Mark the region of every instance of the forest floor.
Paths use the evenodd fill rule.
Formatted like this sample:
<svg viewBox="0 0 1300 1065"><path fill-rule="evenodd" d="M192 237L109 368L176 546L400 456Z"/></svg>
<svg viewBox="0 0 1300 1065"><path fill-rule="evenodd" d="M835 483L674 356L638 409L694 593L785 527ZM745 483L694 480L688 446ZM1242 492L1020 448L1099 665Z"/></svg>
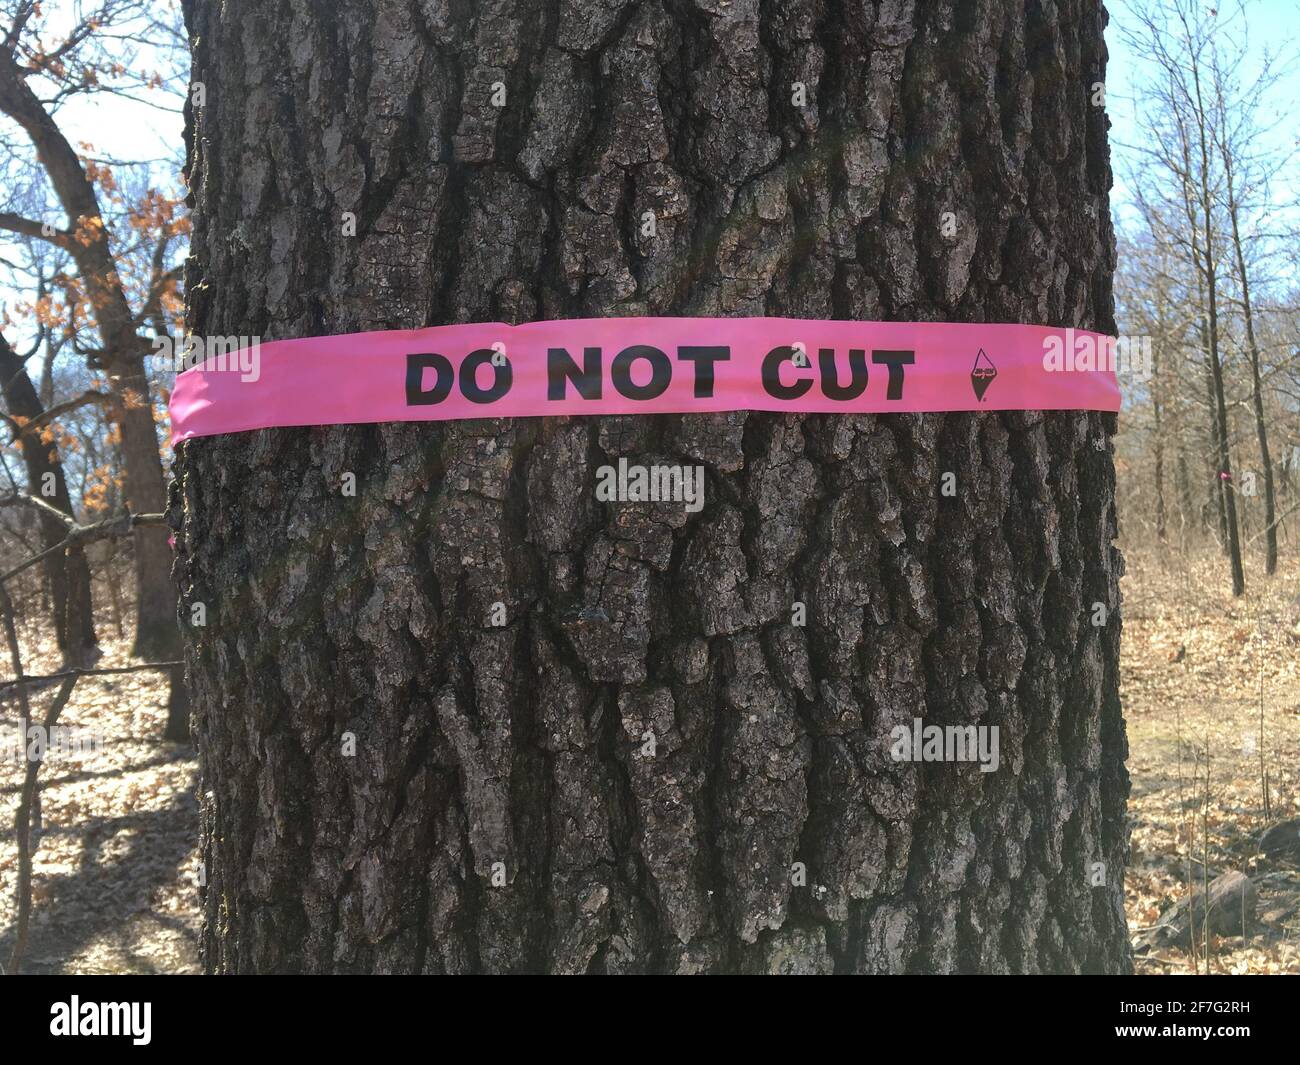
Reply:
<svg viewBox="0 0 1300 1065"><path fill-rule="evenodd" d="M1300 973L1300 870L1295 856L1269 859L1258 853L1258 838L1268 826L1300 816L1300 561L1292 554L1269 579L1253 554L1246 562L1247 595L1235 600L1230 593L1228 562L1218 555L1185 559L1175 554L1141 551L1129 546L1122 583L1123 617L1121 689L1129 746L1131 844L1126 889L1129 924L1133 932L1152 926L1163 912L1189 890L1235 868L1250 877L1258 890L1257 921L1247 936L1211 937L1208 966L1213 973ZM1205 952L1164 947L1134 957L1138 973L1205 973ZM1267 780L1269 813L1265 813L1264 776Z"/></svg>
<svg viewBox="0 0 1300 1065"><path fill-rule="evenodd" d="M1292 558L1272 580L1248 566L1248 595L1236 601L1227 593L1227 564L1217 556L1188 560L1128 548L1124 595L1122 689L1129 744L1131 852L1126 888L1130 927L1136 934L1206 878L1201 864L1208 852L1208 877L1236 868L1251 876L1259 892L1258 919L1248 935L1211 938L1209 967L1223 973L1300 973L1300 868L1259 857L1255 843L1268 824L1300 815L1300 560ZM23 971L34 973L197 973L195 942L198 929L196 763L190 750L161 741L166 714L166 682L160 673L81 678L61 719L75 738L98 740L98 750L50 758L43 770L42 826L34 863L34 911ZM17 858L12 828L23 767L6 746L0 772L0 961L7 961L13 936ZM1136 955L1138 973L1165 974L1204 971L1207 963L1187 950L1166 946ZM50 647L35 650L37 633L23 634L29 674L54 672L59 664ZM126 642L109 639L101 666L129 664ZM0 714L0 740L13 743L16 711L10 700ZM1265 817L1260 751L1267 774L1271 817ZM42 709L52 695L47 690L32 697Z"/></svg>
<svg viewBox="0 0 1300 1065"><path fill-rule="evenodd" d="M33 861L33 909L23 973L198 973L198 817L195 793L197 763L191 749L161 740L166 720L168 686L164 673L146 672L80 678L58 724L69 726L72 743L93 741L98 747L48 757L42 769L41 830ZM13 941L18 860L13 828L24 768L14 755L16 707L9 699L2 713L0 785L0 963L8 964ZM36 676L58 671L59 657L50 642L33 653L36 633L24 633L25 671ZM127 640L104 640L99 667L131 665ZM32 695L33 711L42 714L53 696L53 688Z"/></svg>

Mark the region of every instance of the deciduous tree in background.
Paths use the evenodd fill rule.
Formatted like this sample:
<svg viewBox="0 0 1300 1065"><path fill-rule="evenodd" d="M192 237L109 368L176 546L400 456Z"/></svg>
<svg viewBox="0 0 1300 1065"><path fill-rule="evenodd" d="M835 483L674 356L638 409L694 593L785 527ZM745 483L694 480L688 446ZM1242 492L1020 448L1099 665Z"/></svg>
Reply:
<svg viewBox="0 0 1300 1065"><path fill-rule="evenodd" d="M1119 627L1110 416L1091 413L839 416L744 414L513 420L273 430L183 444L173 502L184 619L203 603L207 624L186 626L187 655L202 766L207 970L232 971L1124 971L1131 965L1122 903L1127 779L1117 680ZM186 287L193 333L277 338L456 322L622 315L709 315L1037 323L1113 331L1106 117L1093 103L1105 66L1101 4L724 2L514 1L445 6L369 0L241 6L186 0L198 93L188 137L196 225ZM704 464L707 507L595 503L595 469L619 458ZM891 761L890 730L914 721L999 727L1001 768Z"/></svg>
<svg viewBox="0 0 1300 1065"><path fill-rule="evenodd" d="M1278 543L1273 463L1268 438L1261 355L1251 295L1252 264L1248 261L1247 245L1258 243L1243 232L1244 200L1254 200L1277 167L1273 161L1250 152L1250 144L1260 136L1257 117L1262 93L1276 80L1268 69L1246 89L1240 88L1238 70L1245 57L1243 48L1227 62L1215 60L1211 70L1216 145L1223 172L1225 208L1245 335L1244 345L1250 369L1252 412L1261 465L1264 503L1265 573L1271 575L1277 571Z"/></svg>
<svg viewBox="0 0 1300 1065"><path fill-rule="evenodd" d="M147 5L128 0L109 0L80 10L75 25L57 31L43 21L45 14L38 3L22 0L10 5L0 39L0 111L20 128L63 216L29 218L12 211L0 211L0 228L51 243L69 253L77 268L76 288L98 333L99 347L90 353L90 364L103 371L118 402L127 501L136 513L160 512L166 505L166 490L145 360L151 348L140 332L156 312L153 292L144 293L138 313L133 307L97 191L98 165L79 154L56 121L56 108L70 96L93 91L118 70L121 38L109 28L137 17ZM175 594L170 577L171 556L165 528L141 525L134 534L137 623L133 653L154 661L171 660L180 652L175 616ZM39 95L32 83L42 78L54 88L47 99ZM173 284L176 279L160 268L158 285Z"/></svg>
<svg viewBox="0 0 1300 1065"><path fill-rule="evenodd" d="M70 518L76 518L56 444L44 436L50 427L44 421L46 411L28 374L25 359L11 348L4 336L0 334L0 391L7 413L6 420L23 457L29 494ZM83 549L75 545L66 551L53 552L42 562L49 593L57 643L67 665L88 666L98 646L93 617L90 574ZM39 519L42 545L47 551L67 539L67 525L55 515L42 512Z"/></svg>

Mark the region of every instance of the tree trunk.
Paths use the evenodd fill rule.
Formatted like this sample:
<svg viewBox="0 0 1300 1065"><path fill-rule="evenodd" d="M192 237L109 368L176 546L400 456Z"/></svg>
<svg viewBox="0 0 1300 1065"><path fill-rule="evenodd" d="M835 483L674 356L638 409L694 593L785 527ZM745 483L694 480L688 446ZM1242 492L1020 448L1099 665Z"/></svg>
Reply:
<svg viewBox="0 0 1300 1065"><path fill-rule="evenodd" d="M42 565L48 587L57 643L66 665L81 667L92 664L98 643L93 620L93 602L89 567L82 547L75 546L48 556ZM22 435L20 441L29 492L70 517L75 516L56 445L42 441L38 433ZM28 421L41 416L45 408L28 374L23 360L0 336L0 389L10 415ZM40 514L41 545L47 550L67 539L67 526L52 515ZM52 484L52 494L45 493L44 484Z"/></svg>
<svg viewBox="0 0 1300 1065"><path fill-rule="evenodd" d="M158 513L166 506L166 488L152 408L150 385L145 370L146 342L137 334L141 323L133 314L126 295L93 184L74 149L45 105L38 99L12 54L0 49L0 110L23 128L34 145L44 173L67 216L69 230L47 237L73 258L103 346L91 364L106 371L110 387L120 401L127 502L136 513ZM175 590L170 577L171 560L166 528L140 525L133 534L137 590L137 631L132 653L151 661L173 660L181 650L175 615Z"/></svg>
<svg viewBox="0 0 1300 1065"><path fill-rule="evenodd" d="M1264 520L1266 543L1265 573L1269 575L1276 573L1278 554L1277 550L1276 507L1272 457L1269 446L1264 408L1260 353L1255 333L1248 272L1239 224L1238 209L1232 178L1232 164L1229 151L1223 153L1228 184L1229 210L1234 256L1238 272L1247 342L1246 346L1252 373L1252 402L1258 446L1260 450L1265 506Z"/></svg>
<svg viewBox="0 0 1300 1065"><path fill-rule="evenodd" d="M1152 372L1150 391L1153 414L1152 442L1154 457L1155 503L1155 525L1157 538L1163 545L1167 540L1167 518L1166 514L1164 461L1165 447L1164 427L1162 423L1162 384L1160 380L1160 344L1156 344L1153 351Z"/></svg>
<svg viewBox="0 0 1300 1065"><path fill-rule="evenodd" d="M176 620L176 590L171 576L172 558L167 528L159 526L140 526L133 535L137 582L136 633L132 653L148 661L166 661L178 657L182 646ZM127 502L134 513L158 513L166 510L167 502L157 433L151 407L146 403L140 406L129 406L123 413L121 424ZM136 383L116 385L115 390L125 389L130 395L137 395L134 388L145 381L142 370Z"/></svg>
<svg viewBox="0 0 1300 1065"><path fill-rule="evenodd" d="M1131 965L1122 901L1127 775L1117 680L1119 630L1110 416L1092 413L838 416L743 414L533 419L274 430L186 442L177 461L178 564L184 618L203 602L207 625L185 627L203 779L206 968L212 972L1126 971ZM844 11L814 2L489 2L454 7L369 0L253 6L230 18L218 3L186 0L196 79L206 90L188 129L196 227L186 288L194 332L284 337L457 322L638 314L1030 322L1113 330L1106 118L1087 98L1104 73L1101 5L1077 0L1047 6L889 3ZM596 468L619 457L705 466L707 507L595 502ZM999 726L1001 767L891 761L891 728L914 721Z"/></svg>
<svg viewBox="0 0 1300 1065"><path fill-rule="evenodd" d="M1180 506L1180 524L1184 533L1193 510L1191 481L1187 466L1186 453L1181 434L1177 437L1177 453L1176 472Z"/></svg>
<svg viewBox="0 0 1300 1065"><path fill-rule="evenodd" d="M1204 251L1204 274L1207 316L1207 347L1211 377L1211 400L1216 414L1217 440L1217 475L1221 488L1221 496L1234 597L1242 595L1245 589L1236 504L1236 487L1232 480L1229 428L1219 344L1218 304L1219 294L1214 239L1213 207L1209 159L1209 123L1201 95L1198 64L1192 64L1192 72L1195 89L1197 127L1201 162L1198 192L1203 221Z"/></svg>
<svg viewBox="0 0 1300 1065"><path fill-rule="evenodd" d="M1219 415L1209 344L1209 333L1206 316L1202 308L1198 321L1198 329L1204 362L1206 394L1206 407L1209 417L1209 423L1205 451L1207 459L1208 486L1212 497L1202 508L1204 528L1209 529L1208 515L1211 510L1217 512L1218 542L1223 554L1228 557L1230 551L1224 481L1221 476L1222 468L1219 464L1219 442L1220 438ZM1198 267L1198 307L1204 308L1204 291ZM1197 238L1193 235L1193 257L1197 256L1196 244Z"/></svg>

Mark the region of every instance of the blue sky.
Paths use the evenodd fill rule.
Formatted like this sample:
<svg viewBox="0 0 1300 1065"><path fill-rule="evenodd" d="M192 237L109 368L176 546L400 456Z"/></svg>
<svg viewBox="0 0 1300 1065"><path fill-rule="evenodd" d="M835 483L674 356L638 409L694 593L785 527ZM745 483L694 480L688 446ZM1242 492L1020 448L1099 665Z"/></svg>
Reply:
<svg viewBox="0 0 1300 1065"><path fill-rule="evenodd" d="M74 129L76 138L94 141L99 152L124 158L157 157L179 149L182 130L181 116L120 99L93 98L79 101L67 109L64 120ZM1113 194L1117 207L1127 200L1126 170L1133 154L1131 146L1142 143L1142 116L1136 93L1144 80L1151 76L1151 68L1126 45L1120 28L1131 23L1129 0L1108 0L1110 19L1106 35L1110 59L1107 76L1107 107L1112 123L1111 140L1117 181ZM1300 47L1300 0L1256 0L1248 6L1247 28L1250 47L1276 47L1285 43ZM1291 109L1290 120L1281 124L1274 135L1280 146L1297 135L1296 101L1300 99L1300 66L1279 84L1272 103L1283 113ZM1236 0L1223 0L1225 8Z"/></svg>
<svg viewBox="0 0 1300 1065"><path fill-rule="evenodd" d="M1132 215L1125 208L1131 197L1127 177L1139 157L1134 147L1144 142L1143 106L1138 98L1141 85L1155 74L1150 65L1128 47L1121 29L1133 25L1129 0L1108 0L1106 6L1111 18L1105 35L1109 54L1107 77L1107 109L1112 125L1110 135L1115 182L1112 192L1112 212L1121 223ZM1293 56L1300 43L1300 0L1255 0L1247 5L1245 21L1247 47L1253 52L1289 48ZM1266 141L1269 147L1280 151L1295 150L1300 122L1300 65L1294 65L1286 76L1281 79L1267 101L1271 117L1281 119ZM1300 179L1294 164L1273 186L1277 201L1296 209ZM1222 0L1224 10L1235 6L1237 0ZM1211 8L1215 0L1203 0ZM1234 43L1225 39L1225 47Z"/></svg>
<svg viewBox="0 0 1300 1065"><path fill-rule="evenodd" d="M100 157L132 159L178 156L182 137L182 115L117 97L95 96L72 100L60 114L60 123L73 141L91 141ZM1110 0L1107 42L1110 58L1107 77L1107 108L1112 122L1111 139L1116 183L1112 195L1112 206L1118 220L1130 216L1124 209L1130 194L1126 178L1137 157L1132 147L1143 142L1143 121L1136 91L1152 71L1127 47L1120 29L1131 21L1130 0ZM1300 44L1300 0L1257 0L1248 7L1248 41L1252 47ZM1300 66L1295 67L1278 86L1272 102L1281 112L1293 111L1271 136L1278 148L1294 147L1297 134L1296 101L1300 99ZM1292 167L1290 174L1275 184L1276 199L1287 209L1296 210L1299 167ZM0 304L12 303L15 294L0 285ZM1225 9L1236 0L1223 0Z"/></svg>

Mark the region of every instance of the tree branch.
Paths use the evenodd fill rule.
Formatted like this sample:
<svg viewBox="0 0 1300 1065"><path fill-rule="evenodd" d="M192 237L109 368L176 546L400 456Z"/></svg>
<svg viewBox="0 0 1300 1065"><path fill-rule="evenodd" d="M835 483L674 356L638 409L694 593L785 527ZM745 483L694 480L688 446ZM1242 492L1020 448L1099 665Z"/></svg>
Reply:
<svg viewBox="0 0 1300 1065"><path fill-rule="evenodd" d="M70 232L20 216L11 212L0 212L0 228L26 236L47 241L59 247L70 250L72 244L73 236Z"/></svg>
<svg viewBox="0 0 1300 1065"><path fill-rule="evenodd" d="M41 414L19 425L11 417L6 419L17 426L14 436L15 442L22 436L30 433L48 424L63 415L92 404L108 406L117 402L117 398L110 393L88 390L80 395L72 399L48 408Z"/></svg>
<svg viewBox="0 0 1300 1065"><path fill-rule="evenodd" d="M66 670L47 675L23 675L11 680L0 682L0 693L19 685L39 685L59 681L73 680L85 676L114 675L153 670L167 670L184 666L184 662L177 660L152 663L141 663L129 666L113 667L82 668Z"/></svg>
<svg viewBox="0 0 1300 1065"><path fill-rule="evenodd" d="M132 515L128 511L118 516L87 525L74 524L65 540L42 551L0 575L0 584L5 582L56 552L71 546L89 543L104 539L127 536L138 526L166 525L166 515L159 513Z"/></svg>
<svg viewBox="0 0 1300 1065"><path fill-rule="evenodd" d="M9 974L17 974L25 950L31 913L31 887L32 863L30 835L31 827L31 810L36 798L39 772L43 760L28 758L21 796L15 816L15 831L19 862L19 871L17 889L17 915L14 945L11 952L8 968ZM47 711L42 724L47 736L56 723L70 697L77 679L74 675L65 679Z"/></svg>
<svg viewBox="0 0 1300 1065"><path fill-rule="evenodd" d="M26 493L15 493L0 498L0 507L14 506L19 504L28 506L38 510L44 515L54 518L64 525L70 532L77 527L74 519L68 514L36 496Z"/></svg>

